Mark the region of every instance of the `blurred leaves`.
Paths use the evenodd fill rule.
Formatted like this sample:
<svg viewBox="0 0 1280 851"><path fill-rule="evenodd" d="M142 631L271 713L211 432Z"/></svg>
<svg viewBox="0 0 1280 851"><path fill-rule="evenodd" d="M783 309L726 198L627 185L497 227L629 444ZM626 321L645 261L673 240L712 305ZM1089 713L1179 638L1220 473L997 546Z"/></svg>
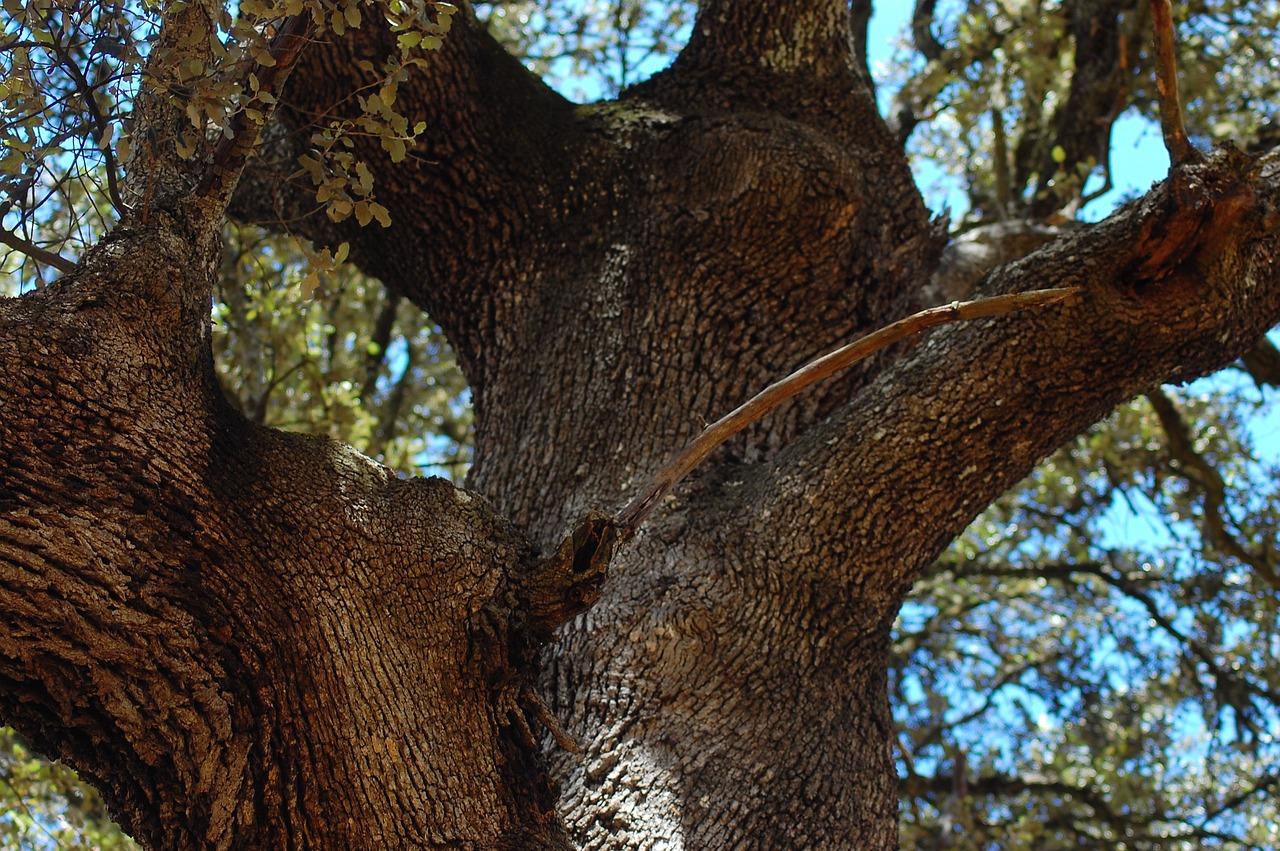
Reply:
<svg viewBox="0 0 1280 851"><path fill-rule="evenodd" d="M32 753L24 740L8 728L0 728L0 798L6 805L0 816L0 851L73 851L77 849L104 851L132 851L138 847L113 824L99 795L92 787L79 781L74 771L60 764L48 762Z"/></svg>

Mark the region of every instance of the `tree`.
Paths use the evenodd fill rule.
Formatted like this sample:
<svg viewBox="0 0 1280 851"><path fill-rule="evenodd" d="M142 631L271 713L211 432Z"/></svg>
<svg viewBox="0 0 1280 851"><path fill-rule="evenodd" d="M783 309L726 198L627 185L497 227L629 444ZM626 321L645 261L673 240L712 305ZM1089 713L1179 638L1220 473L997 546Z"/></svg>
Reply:
<svg viewBox="0 0 1280 851"><path fill-rule="evenodd" d="M860 5L708 3L674 66L609 103L576 108L529 75L462 11L436 53L406 53L444 28L436 15L386 28L355 4L327 11L316 42L302 46L315 18L290 7L269 43L251 19L213 40L217 9L171 7L153 44L114 198L121 222L57 282L0 305L0 440L0 604L17 627L0 641L1 713L41 748L83 769L143 845L386 847L392 845L641 847L679 841L698 847L889 847L895 843L897 784L886 690L888 632L910 586L972 518L1051 450L1134 394L1211 371L1249 349L1278 316L1269 160L1225 150L1185 159L1144 200L981 278L982 295L1066 285L1079 288L1070 304L953 327L886 354L762 421L703 465L615 555L603 585L599 521L580 522L590 507L617 508L710 418L813 355L910 312L954 268L911 180L899 141L880 120L858 53ZM227 404L215 380L208 312L228 204L237 217L290 228L350 258L438 321L456 347L476 403L476 452L467 495L437 482L400 480L336 443L264 430ZM260 121L281 98L261 153L242 176ZM230 44L258 63L252 74L215 55ZM561 745L539 755L539 724L552 727Z"/></svg>

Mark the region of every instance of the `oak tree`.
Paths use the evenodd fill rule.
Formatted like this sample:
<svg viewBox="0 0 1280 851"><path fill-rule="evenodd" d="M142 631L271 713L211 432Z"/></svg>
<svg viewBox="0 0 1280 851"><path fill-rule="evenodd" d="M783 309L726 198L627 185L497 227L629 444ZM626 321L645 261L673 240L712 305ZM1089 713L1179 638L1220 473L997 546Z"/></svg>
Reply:
<svg viewBox="0 0 1280 851"><path fill-rule="evenodd" d="M0 713L34 743L88 775L144 847L894 847L899 788L887 691L889 632L909 590L956 535L1045 455L1133 395L1208 373L1250 350L1280 315L1275 262L1277 173L1266 154L1182 151L1166 182L1096 226L1056 228L1080 197L1097 133L1077 134L1108 117L1118 94L1081 70L1062 109L1029 144L1039 169L995 179L999 216L1036 216L1032 254L1023 228L984 231L1005 253L974 266L924 208L901 145L914 114L881 121L865 66L865 4L707 2L673 66L607 102L575 106L532 75L464 8L292 3L166 6L147 47L104 29L84 43L58 40L80 8L35 4L32 53L54 44L82 74L78 93L108 91L121 64L142 69L127 137L107 138L113 120L93 96L70 114L101 148L110 231L73 263L10 231L6 239L62 276L0 306L0 603L13 626L0 640ZM465 492L437 480L404 480L335 441L267 429L249 405L232 406L216 378L209 305L222 265L226 216L311 238L321 266L342 255L437 321L455 348L475 402L475 457ZM705 461L608 560L615 530L588 510L618 511L708 421L813 356L951 294L991 296L1054 287L1075 291L1067 303L953 326L895 348L790 402ZM1068 7L1077 56L1095 56L1084 42L1119 28L1135 4L1079 2ZM13 124L10 144L24 164L36 150L36 124Z"/></svg>

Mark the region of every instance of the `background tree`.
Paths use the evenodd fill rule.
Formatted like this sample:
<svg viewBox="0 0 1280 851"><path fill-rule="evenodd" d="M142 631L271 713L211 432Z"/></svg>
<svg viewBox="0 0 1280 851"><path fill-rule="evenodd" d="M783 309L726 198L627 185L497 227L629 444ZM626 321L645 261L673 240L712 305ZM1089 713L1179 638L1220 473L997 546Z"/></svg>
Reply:
<svg viewBox="0 0 1280 851"><path fill-rule="evenodd" d="M1257 650L1274 631L1274 606L1255 584L1273 562L1265 541L1274 537L1264 501L1233 500L1212 460L1228 459L1260 481L1268 481L1240 441L1239 423L1215 421L1214 410L1237 411L1240 387L1225 406L1192 408L1192 425L1179 430L1179 408L1152 396L1159 434L1148 417L1129 416L1120 432L1095 432L1066 456L1049 461L1024 502L998 507L929 575L920 602L904 611L893 684L911 732L902 745L907 843L998 843L1040 848L1087 839L1152 844L1233 839L1266 847L1268 746L1275 734L1273 667ZM929 295L966 293L976 281L971 269L996 265L988 253L1010 258L1056 235L1052 228L1078 212L1124 88L1111 76L1075 66L1073 47L1102 33L1082 51L1101 71L1134 68L1135 89L1149 79L1139 4L1010 9L972 5L955 22L959 39L941 38L920 50L931 62L898 100L922 103L920 91L948 105L921 109L934 117L911 138L918 148L927 128L956 119L977 141L956 170L969 176L973 211L963 225L995 219L1005 226L978 228L950 249ZM408 387L410 371L395 356L378 367L387 377L370 380L396 298L381 298L362 282L322 292L294 323L298 299L258 285L244 272L224 276L224 343L241 355L222 360L244 413L255 421L325 430L377 452L400 410L393 387ZM1099 546L1115 492L1134 493L1140 482L1154 503L1201 517L1208 540L1205 564L1188 564L1168 543L1157 559ZM1191 738L1185 707L1199 698L1215 772L1153 772L1177 740ZM589 46L603 14L590 10L537 57L546 67L560 56L580 62L609 50ZM654 22L654 45L679 12L638 5L610 9L628 34L615 48L625 57L641 25ZM607 829L629 848L655 825L626 826L626 808ZM1047 635L1033 627L1003 629L1011 611L1025 613L1019 624L1070 622L1065 634ZM1044 81L1073 70L1070 97L1056 110L1044 97L1067 87ZM1268 21L1258 12L1236 21L1265 47ZM1207 460L1194 434L1232 434ZM1186 23L1191 33L1211 25L1224 10L1207 8ZM533 9L510 5L486 10L493 24ZM1097 659L1098 636L1110 629L1116 646L1105 660ZM628 64L620 62L603 89L629 82ZM920 3L915 34L927 33L932 9ZM345 329L374 317L379 323L355 338ZM988 102L1020 94L1024 111ZM1207 583L1206 577L1234 566L1236 579ZM1012 154L998 112L1016 130ZM910 125L900 105L893 113L900 134ZM1051 225L1007 225L1031 214ZM1182 547L1201 533L1184 521ZM927 94L934 80L952 81L949 90ZM1242 712L1249 732L1242 738L1232 725ZM1257 377L1268 353L1263 349L1251 359ZM976 81L965 72L984 49ZM1080 128L1100 128L1082 141L1069 136ZM1241 108L1251 134L1260 117ZM771 454L748 442L746 458ZM279 321L254 327L252 312ZM1010 533L992 548L994 527ZM942 48L955 40L971 53ZM1136 604L1139 617L1117 620Z"/></svg>

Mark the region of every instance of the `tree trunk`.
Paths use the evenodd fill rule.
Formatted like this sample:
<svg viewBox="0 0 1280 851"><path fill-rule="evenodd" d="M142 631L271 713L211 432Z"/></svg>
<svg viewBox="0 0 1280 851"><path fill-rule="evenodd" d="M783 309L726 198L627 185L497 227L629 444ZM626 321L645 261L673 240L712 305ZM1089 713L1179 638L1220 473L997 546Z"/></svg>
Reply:
<svg viewBox="0 0 1280 851"><path fill-rule="evenodd" d="M520 726L532 668L519 669L506 635L511 581L529 569L528 544L482 502L439 480L404 481L338 443L262 430L228 408L214 382L208 346L210 263L190 256L190 244L166 223L116 235L55 286L0 306L0 364L7 378L0 392L0 600L17 627L0 639L6 717L42 746L73 763L101 786L125 827L148 848L236 848L540 847L557 841L550 787Z"/></svg>
<svg viewBox="0 0 1280 851"><path fill-rule="evenodd" d="M985 277L984 294L1071 285L1080 293L1065 306L943 329L799 398L725 447L676 492L614 561L599 600L543 649L542 691L583 754L545 742L565 831L533 740L541 705L530 689L535 645L573 604L549 617L529 601L564 558L537 562L510 520L545 554L589 508L618 509L669 454L754 391L815 355L917 307L943 248L895 142L876 113L845 2L709 2L676 65L613 103L575 108L531 78L469 19L459 20L427 72L401 85L399 99L430 118L431 128L402 164L365 145L392 227L361 229L313 215L298 226L318 241L350 240L354 261L430 312L450 335L474 390L478 447L469 486L494 506L433 481L402 482L338 445L260 430L227 409L214 387L207 351L208 266L191 270L182 223L121 234L54 288L0 307L0 436L0 603L21 626L0 641L1 709L29 736L90 772L141 841L153 847L549 847L569 836L580 848L895 848L897 801L886 678L888 630L914 578L977 513L1063 440L1154 382L1196 377L1234 358L1280 317L1275 172L1231 152L1176 173L1142 202ZM391 36L368 25L344 40L310 47L292 79L274 158L244 180L237 215L290 222L313 206L310 190L283 181L316 116L341 112L362 79L356 60L385 53Z"/></svg>

